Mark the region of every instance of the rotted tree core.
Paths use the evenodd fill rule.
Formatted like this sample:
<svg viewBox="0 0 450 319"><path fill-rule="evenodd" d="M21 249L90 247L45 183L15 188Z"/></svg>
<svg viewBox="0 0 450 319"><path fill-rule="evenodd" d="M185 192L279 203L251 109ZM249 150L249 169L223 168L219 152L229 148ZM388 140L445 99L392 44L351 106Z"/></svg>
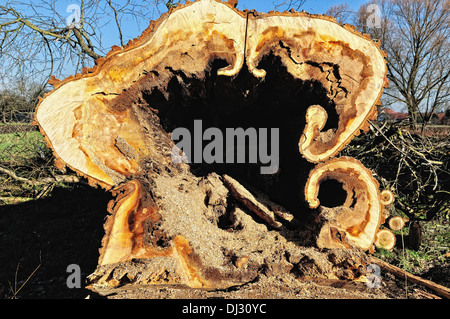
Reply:
<svg viewBox="0 0 450 319"><path fill-rule="evenodd" d="M270 275L288 272L305 259L319 258L313 247L335 249L357 263L365 262L357 250L372 250L380 224L385 219L381 212L390 200L380 194L378 183L361 163L351 158L334 158L353 137L368 129L368 121L376 116L376 107L385 85L386 67L383 53L377 44L347 25L341 27L332 18L295 12L278 12L262 13L236 10L234 1L200 0L171 10L152 23L143 34L123 47L114 47L107 57L99 59L95 67L61 81L52 78L55 89L40 100L35 119L49 146L53 149L58 167L68 166L89 181L115 193L117 197L108 207L109 212L97 270L91 277L92 285L149 284L183 284L192 287L223 288L252 281L263 272ZM211 127L223 132L230 128L278 130L276 169L272 174L261 174L261 168L268 164L261 159L238 164L200 161L190 164L173 161L174 142L171 135L183 127L195 137L200 122L204 131ZM332 180L338 183L328 185L336 198L327 201L327 193L319 195L320 186ZM340 277L325 257L320 264L327 276ZM249 155L254 144L246 143L245 153ZM192 141L192 149L204 149L206 142L198 146Z"/></svg>

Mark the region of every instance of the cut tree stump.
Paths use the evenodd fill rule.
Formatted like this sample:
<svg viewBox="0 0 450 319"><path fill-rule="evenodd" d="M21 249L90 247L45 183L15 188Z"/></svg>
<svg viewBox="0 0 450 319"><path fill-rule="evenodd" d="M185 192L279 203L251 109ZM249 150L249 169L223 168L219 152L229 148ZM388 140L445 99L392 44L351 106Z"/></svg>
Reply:
<svg viewBox="0 0 450 319"><path fill-rule="evenodd" d="M262 275L273 276L290 272L334 278L356 278L358 267L368 262L363 250L372 251L381 222L386 219L382 214L391 199L381 195L378 183L361 163L349 157L334 158L353 138L368 129L369 120L376 118L376 106L387 82L385 55L376 44L349 25L341 26L331 17L294 12L261 13L236 10L235 1L199 0L178 6L151 23L141 36L122 47L114 46L107 56L96 61L96 66L62 80L51 79L54 90L46 94L37 107L35 120L55 156L58 168L66 166L88 179L89 183L113 192L117 198L109 204L98 268L90 277L91 288L129 284L171 284L210 288L224 288L247 283ZM279 138L270 148L272 152L279 148L278 168L273 175L261 175L264 159L256 163L223 163L219 160L211 164L195 161L188 163L173 160L175 144L170 135L177 128L185 128L195 135L194 120L202 119L202 126L225 132L226 128L279 128ZM255 147L247 142L245 152Z"/></svg>

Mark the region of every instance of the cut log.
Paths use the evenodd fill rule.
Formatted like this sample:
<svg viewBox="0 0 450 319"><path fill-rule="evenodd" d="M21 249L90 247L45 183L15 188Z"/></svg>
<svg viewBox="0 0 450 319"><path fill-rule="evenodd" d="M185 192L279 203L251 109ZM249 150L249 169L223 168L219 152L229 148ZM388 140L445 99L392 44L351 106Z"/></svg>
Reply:
<svg viewBox="0 0 450 319"><path fill-rule="evenodd" d="M389 219L388 224L390 229L395 231L399 231L400 230L405 226L405 222L409 220L406 217L406 219L402 217L398 216L394 216Z"/></svg>
<svg viewBox="0 0 450 319"><path fill-rule="evenodd" d="M394 196L391 191L387 190L383 190L381 193L380 199L381 203L385 206L387 206L393 203L394 199Z"/></svg>
<svg viewBox="0 0 450 319"><path fill-rule="evenodd" d="M107 56L96 61L96 66L64 80L50 79L54 89L39 102L34 118L55 156L58 168L67 166L88 179L91 185L97 184L117 195L109 205L98 268L91 278L93 285L119 285L125 282L144 284L183 284L192 287L224 288L254 280L263 269L273 275L292 269L295 263L286 260L286 256L301 255L301 246L309 243L326 248L346 248L350 252L371 249L381 222L385 201L371 172L356 160L349 158L332 158L355 136L368 129L368 121L376 117L376 106L386 84L386 63L379 45L349 26L341 26L331 17L293 12L272 12L267 14L236 10L234 1L200 0L171 10L156 21L138 38L121 47L114 46ZM276 128L271 146L250 140L242 143L247 151L259 147L260 162L238 163L202 161L202 145L194 145L193 157L183 146L184 155L172 139L177 127L194 134L193 145L199 133L194 119L201 119L203 124L218 134L229 128L259 128L260 138L265 131L261 128ZM321 206L317 195L322 182L332 178L343 185L342 205L334 207ZM263 148L279 151L273 175L262 175L260 169L265 162ZM252 194L241 185L240 178L262 192L268 197ZM312 225L304 224L318 211L321 215ZM336 267L324 267L332 276L344 263ZM174 161L174 155L191 161ZM321 259L320 252L307 260ZM283 228L277 217L290 226Z"/></svg>
<svg viewBox="0 0 450 319"><path fill-rule="evenodd" d="M386 229L380 229L377 233L376 235L375 246L379 248L382 248L388 250L392 250L395 246L396 242L396 238L395 236L390 230Z"/></svg>
<svg viewBox="0 0 450 319"><path fill-rule="evenodd" d="M348 25L342 27L337 24L334 19L326 16L310 16L303 13L284 13L259 14L254 18L250 15L247 31L246 59L249 70L257 77L264 77L267 71L257 67L263 57L271 52L280 58L290 74L304 82L319 81L327 93L329 99L336 106L332 115L339 118L339 126L322 131L330 115L325 109L325 105L312 105L308 108L306 116L307 123L299 142L300 153L309 161L316 162L325 160L337 154L355 135L359 135L359 129L368 130L367 120L376 118L375 103L379 103L387 72L383 52L367 38Z"/></svg>
<svg viewBox="0 0 450 319"><path fill-rule="evenodd" d="M368 129L367 121L376 117L375 105L382 93L387 70L383 54L376 45L349 26L341 27L332 18L298 13L246 14L225 3L214 0L203 0L172 11L156 21L137 39L130 41L124 48L116 47L104 58L98 59L95 67L59 82L52 81L56 88L39 104L36 113L36 120L42 132L62 163L87 176L92 180L108 188L122 182L139 171L138 162L143 157L157 154L149 154L152 145L148 145L140 122L131 108L124 105L125 97L143 90L150 92L158 87L167 92L168 81L177 72L203 80L213 58L227 61L229 66L219 69L216 74L223 76L236 76L243 66L245 60L248 68L256 77L263 77L267 72L256 67L263 57L271 53L279 57L291 76L305 82L318 81L326 91L327 96L335 105L334 111L340 120L338 128L320 132L326 123L327 113L323 106L313 105L307 112L307 123L300 141L300 150L307 160L316 162L332 157L363 129Z"/></svg>

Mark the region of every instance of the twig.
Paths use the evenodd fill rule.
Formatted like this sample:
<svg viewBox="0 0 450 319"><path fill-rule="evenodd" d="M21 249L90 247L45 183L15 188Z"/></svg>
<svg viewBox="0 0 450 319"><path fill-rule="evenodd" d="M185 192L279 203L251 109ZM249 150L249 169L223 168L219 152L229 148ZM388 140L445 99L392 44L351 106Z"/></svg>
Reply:
<svg viewBox="0 0 450 319"><path fill-rule="evenodd" d="M1 166L0 167L0 173L3 173L13 178L14 180L25 183L32 186L36 186L45 184L54 183L54 182L59 183L77 183L81 180L76 176L68 175L56 175L52 178L53 177L42 178L35 181L24 178L16 175L13 171L8 169Z"/></svg>
<svg viewBox="0 0 450 319"><path fill-rule="evenodd" d="M436 292L440 296L445 298L450 299L450 288L448 288L433 282L414 275L403 270L397 267L387 263L382 260L372 256L370 258L372 263L378 264L382 268L388 271L401 278L405 276L412 282L426 287Z"/></svg>
<svg viewBox="0 0 450 319"><path fill-rule="evenodd" d="M7 205L13 205L29 201L33 200L35 198L25 197L0 197L0 201Z"/></svg>
<svg viewBox="0 0 450 319"><path fill-rule="evenodd" d="M113 10L116 24L119 33L119 37L122 48L124 46L123 39L122 31L121 29L117 11L114 7L111 2L111 0L107 0L107 2L111 9Z"/></svg>
<svg viewBox="0 0 450 319"><path fill-rule="evenodd" d="M41 261L39 264L28 277L22 285L16 291L17 285L17 277L19 265L19 263L16 269L15 277L14 290L12 289L11 288L13 295L11 299L16 298L17 295L20 291L27 283L35 273L40 267L41 265Z"/></svg>
<svg viewBox="0 0 450 319"><path fill-rule="evenodd" d="M402 249L402 255L404 261L405 259L405 247L404 243L403 228L401 230ZM405 286L406 298L408 298L408 287L407 280L406 269L405 272ZM409 261L407 260L406 260L407 262ZM405 264L404 266L406 266Z"/></svg>
<svg viewBox="0 0 450 319"><path fill-rule="evenodd" d="M402 154L403 154L407 155L403 152L405 151L400 150L396 145L392 143L392 141L388 138L386 136L378 127L371 122L369 122L371 127L375 128L378 132L378 133L384 137L386 141L389 141L387 142Z"/></svg>
<svg viewBox="0 0 450 319"><path fill-rule="evenodd" d="M0 173L3 173L8 175L17 181L24 182L28 184L32 184L33 183L32 181L22 177L17 176L14 172L5 168L1 166L0 167Z"/></svg>
<svg viewBox="0 0 450 319"><path fill-rule="evenodd" d="M418 151L412 147L404 140L403 136L400 135L400 137L405 143L405 144L408 148L409 149L429 163L431 164L438 165L443 165L443 162L430 160L422 153Z"/></svg>

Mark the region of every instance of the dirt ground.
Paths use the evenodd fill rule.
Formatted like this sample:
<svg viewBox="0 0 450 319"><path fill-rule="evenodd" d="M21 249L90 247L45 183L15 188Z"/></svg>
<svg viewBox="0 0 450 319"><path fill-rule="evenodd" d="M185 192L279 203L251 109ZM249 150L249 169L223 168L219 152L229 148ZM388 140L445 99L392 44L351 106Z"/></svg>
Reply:
<svg viewBox="0 0 450 319"><path fill-rule="evenodd" d="M153 287L125 286L109 290L102 290L97 293L83 288L86 277L94 271L97 265L101 240L104 234L103 224L107 216L106 205L112 197L109 193L80 184L71 189L56 188L51 197L12 206L0 206L0 298L77 299L92 298L116 298L203 299L217 298L274 299L343 299L362 298L366 299L387 298L401 299L408 298L425 299L435 297L433 293L425 288L395 277L382 271L382 283L380 288L372 289L362 282L296 277L294 273L288 273L275 277L266 277L263 273L254 281L238 287L212 291L182 287L164 286ZM449 265L429 270L423 277L449 287ZM71 273L67 272L67 267L72 264L80 265L83 287L68 289L67 280Z"/></svg>

